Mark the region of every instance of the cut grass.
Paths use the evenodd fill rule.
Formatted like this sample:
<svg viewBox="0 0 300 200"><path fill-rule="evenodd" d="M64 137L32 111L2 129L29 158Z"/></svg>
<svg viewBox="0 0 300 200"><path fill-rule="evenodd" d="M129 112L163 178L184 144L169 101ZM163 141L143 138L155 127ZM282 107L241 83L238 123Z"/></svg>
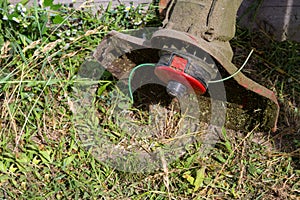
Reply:
<svg viewBox="0 0 300 200"><path fill-rule="evenodd" d="M22 53L22 48L12 57L4 48L1 52L1 58L10 58L7 63L1 60L0 106L0 198L8 199L168 199L297 199L300 194L300 178L299 99L299 58L300 48L298 43L288 42L276 42L260 33L251 33L239 28L236 38L232 42L236 54L234 62L238 64L242 63L248 51L254 47L256 51L244 73L259 82L276 91L282 106L279 124L279 132L275 136L268 133L258 133L254 131L246 133L228 130L223 132L225 136L223 141L216 146L208 157L202 157L199 151L200 144L195 144L181 159L174 162L162 171L145 174L136 174L121 172L95 160L91 153L82 148L81 143L72 122L72 113L69 106L69 98L72 98L72 89L77 72L80 66L93 51L100 42L104 34L113 27L101 24L93 24L93 15L83 14L92 23L84 26L84 31L79 31L71 37L65 37L62 41L56 42L51 40L41 46L32 46L32 52ZM33 56L35 51L40 52ZM107 84L107 81L99 84Z"/></svg>

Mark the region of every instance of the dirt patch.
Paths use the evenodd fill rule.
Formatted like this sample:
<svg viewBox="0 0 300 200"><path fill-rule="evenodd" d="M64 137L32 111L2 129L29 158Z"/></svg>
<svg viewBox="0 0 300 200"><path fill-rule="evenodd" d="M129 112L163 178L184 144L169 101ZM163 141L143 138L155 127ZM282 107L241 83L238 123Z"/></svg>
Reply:
<svg viewBox="0 0 300 200"><path fill-rule="evenodd" d="M225 126L230 129L247 131L251 130L259 124L261 124L261 130L265 130L269 127L265 127L267 119L264 118L265 110L268 102L258 95L245 89L237 84L234 80L225 81L225 86L227 101L227 118ZM144 50L143 51L135 52L126 55L116 60L110 68L110 70L113 69L127 71L129 70L138 64L145 63L156 63L159 59L157 50ZM163 89L156 90L154 86L153 90L145 89L138 90L134 95L135 98L139 97L142 101L149 102L157 102L158 100L166 106L166 102L170 102L171 96L167 95ZM208 124L211 117L211 100L208 92L204 96L199 96L199 106L203 114L200 119ZM154 74L154 67L145 67L136 71L134 78L135 81L139 82L139 85L143 85L142 81L151 77L153 82L162 83ZM219 69L224 77L229 76L224 70L219 67ZM147 95L147 93L152 93L156 95Z"/></svg>

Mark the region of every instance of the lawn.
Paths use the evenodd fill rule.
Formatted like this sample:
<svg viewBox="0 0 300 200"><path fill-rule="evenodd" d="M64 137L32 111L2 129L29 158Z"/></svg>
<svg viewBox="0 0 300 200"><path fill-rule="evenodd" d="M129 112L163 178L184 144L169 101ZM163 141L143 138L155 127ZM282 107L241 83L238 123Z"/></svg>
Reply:
<svg viewBox="0 0 300 200"><path fill-rule="evenodd" d="M277 133L253 129L249 130L222 130L223 138L211 151L208 156L201 156L201 141L196 143L182 156L161 169L145 173L133 173L121 171L111 165L96 159L93 153L84 148L74 122L74 114L71 106L80 67L92 54L107 33L112 30L125 32L131 30L160 25L160 20L157 14L155 5L151 5L148 11L141 6L136 7L121 5L114 7L109 6L93 14L85 4L81 6L87 10L68 8L45 1L43 6L51 9L35 6L27 10L23 5L11 6L5 0L0 2L0 67L0 199L299 199L300 193L300 44L292 41L277 42L262 31L254 32L238 27L236 36L231 42L235 55L233 61L239 67L252 49L256 49L242 72L246 75L275 92L281 107ZM118 80L107 73L98 83L98 110L109 110L110 106L105 99ZM113 139L118 142L123 136L110 117L105 114L106 125L114 131Z"/></svg>

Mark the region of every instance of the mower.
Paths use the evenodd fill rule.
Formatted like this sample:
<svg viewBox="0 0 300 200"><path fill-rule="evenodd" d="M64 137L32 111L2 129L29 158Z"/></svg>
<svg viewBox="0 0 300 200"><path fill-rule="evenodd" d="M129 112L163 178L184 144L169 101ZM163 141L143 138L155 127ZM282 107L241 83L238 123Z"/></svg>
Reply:
<svg viewBox="0 0 300 200"><path fill-rule="evenodd" d="M234 36L235 32L236 14L242 0L224 0L220 1L212 0L161 0L159 3L161 16L164 16L163 27L153 31L149 36L145 36L145 33L137 34L127 34L114 31L111 31L99 45L93 55L105 69L112 73L115 77L120 79L124 74L130 72L135 66L130 66L114 65L114 61L126 54L138 53L140 58L142 54L147 54L146 49L158 49L157 53L150 52L152 57L158 57L153 71L156 77L161 81L166 84L166 90L171 96L178 97L194 92L198 95L205 95L209 87L220 81L224 81L227 97L227 101L235 103L248 110L253 117L254 113L261 121L260 127L271 130L275 132L277 128L277 122L279 111L279 106L274 92L248 78L231 61L233 57L233 52L229 42ZM223 79L218 76L219 72L228 78ZM229 120L236 120L232 116ZM234 79L228 81L229 78ZM260 114L257 114L258 109Z"/></svg>
<svg viewBox="0 0 300 200"><path fill-rule="evenodd" d="M222 137L224 128L236 130L252 130L256 128L276 132L279 106L274 92L248 78L241 72L251 54L253 49L242 66L237 67L232 63L233 53L229 41L235 35L235 27L236 13L241 1L237 0L177 0L165 1L161 0L160 5L160 13L164 17L163 26L159 28L146 28L126 33L111 31L99 44L91 59L83 63L78 73L78 83L76 87L75 99L72 103L72 108L75 126L84 145L97 159L110 165L122 171L136 172L166 169L167 164L182 156L199 141L201 145L200 150L202 156L207 156L211 149ZM101 86L100 91L96 80L101 80L105 70L118 81L114 87L105 94L108 99L104 104L108 108L97 108L97 94L102 94L107 85ZM142 108L148 100L148 116L144 118ZM154 89L143 88L154 83ZM137 95L141 89L144 96ZM176 113L180 113L180 118L176 118ZM98 100L105 97L98 95Z"/></svg>

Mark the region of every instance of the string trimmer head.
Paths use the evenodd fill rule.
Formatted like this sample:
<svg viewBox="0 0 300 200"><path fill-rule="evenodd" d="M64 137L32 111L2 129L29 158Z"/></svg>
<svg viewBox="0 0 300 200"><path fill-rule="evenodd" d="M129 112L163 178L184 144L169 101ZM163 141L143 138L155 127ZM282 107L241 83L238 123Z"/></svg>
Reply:
<svg viewBox="0 0 300 200"><path fill-rule="evenodd" d="M214 71L214 65L210 64L199 58L189 54L183 54L179 52L169 52L165 51L160 57L160 61L156 64L155 73L159 79L167 84L167 89L168 93L174 96L182 96L188 92L191 93L195 92L199 94L203 94L206 92L208 85L208 81L215 77L216 71Z"/></svg>
<svg viewBox="0 0 300 200"><path fill-rule="evenodd" d="M205 94L210 85L210 81L216 78L217 71L223 71L229 75L235 74L239 69L231 62L233 55L229 42L234 35L235 22L236 12L239 6L240 1L233 1L236 3L229 3L226 1L206 0L202 1L195 1L177 0L176 3L171 3L167 13L169 13L162 29L157 29L149 38L132 36L114 31L110 32L97 48L94 57L109 71L116 77L119 78L125 73L130 71L133 67L118 65L117 69L113 67L113 61L123 55L144 49L156 49L159 57L155 62L155 68L154 72L157 77L167 85L167 91L174 96L182 96L190 92L195 92L198 94ZM279 106L275 94L270 90L248 78L241 73L237 73L233 78L235 80L234 84L241 86L249 93L255 93L261 96L264 100L263 112L266 116L260 126L269 127L275 132L279 110ZM244 97L240 95L247 93L234 92L233 97L240 96L241 104L245 102L257 102L257 99L250 100L254 96ZM230 102L230 97L226 97Z"/></svg>

